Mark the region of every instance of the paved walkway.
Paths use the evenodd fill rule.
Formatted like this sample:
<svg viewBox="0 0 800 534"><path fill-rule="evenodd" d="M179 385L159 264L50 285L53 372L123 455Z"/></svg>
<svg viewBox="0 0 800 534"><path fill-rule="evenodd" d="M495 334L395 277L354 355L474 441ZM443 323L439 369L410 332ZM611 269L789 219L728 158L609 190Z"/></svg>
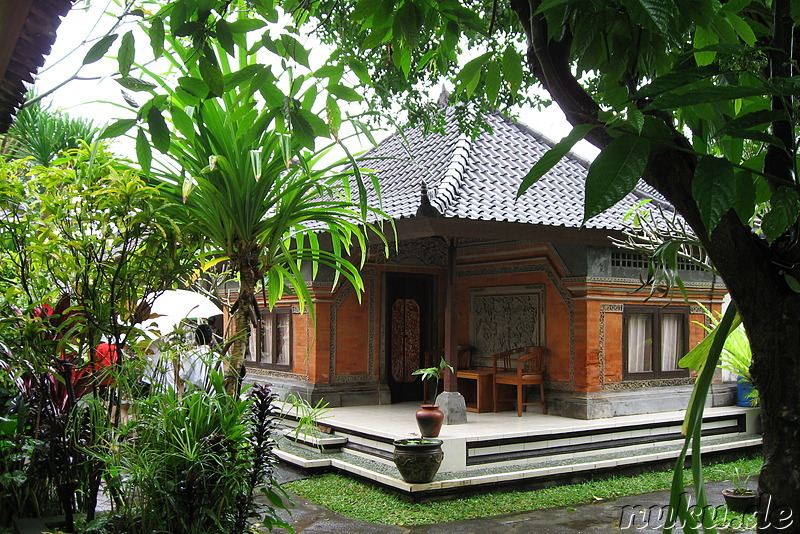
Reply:
<svg viewBox="0 0 800 534"><path fill-rule="evenodd" d="M288 519L297 533L341 534L448 534L456 532L460 534L559 534L660 533L664 518L659 521L659 509L669 504L669 492L661 491L615 499L600 501L568 508L556 508L503 515L486 518L446 523L411 526L399 526L383 525L354 520L333 512L310 501L294 496L295 506ZM716 510L725 512L721 492L729 483L707 483L707 491L711 505L723 505ZM300 472L281 467L279 471L279 481L285 482L303 477ZM731 525L731 532L752 534L756 531ZM675 534L681 533L682 529L676 529ZM646 516L650 517L649 526L646 520Z"/></svg>

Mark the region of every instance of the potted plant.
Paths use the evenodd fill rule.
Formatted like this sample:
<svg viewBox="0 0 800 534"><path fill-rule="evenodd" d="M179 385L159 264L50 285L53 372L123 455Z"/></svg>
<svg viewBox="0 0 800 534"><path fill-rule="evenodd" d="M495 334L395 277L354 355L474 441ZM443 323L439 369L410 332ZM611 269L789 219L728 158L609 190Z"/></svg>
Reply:
<svg viewBox="0 0 800 534"><path fill-rule="evenodd" d="M423 437L433 438L438 437L444 418L444 413L440 410L438 405L434 403L428 404L426 396L420 408L416 413L417 424ZM446 363L444 357L441 357L439 364L436 366L418 369L411 374L415 375L419 375L423 381L427 380L434 379L434 391L433 398L435 402L438 390L438 383L446 371L454 372L453 367Z"/></svg>
<svg viewBox="0 0 800 534"><path fill-rule="evenodd" d="M404 480L409 483L428 483L432 481L440 466L443 459L442 440L421 437L399 439L394 441L394 462Z"/></svg>
<svg viewBox="0 0 800 534"><path fill-rule="evenodd" d="M734 487L729 489L723 490L722 494L729 509L736 512L745 513L755 510L758 504L758 496L756 491L748 488L747 483L750 476L742 476L739 472L738 468L735 468L732 480Z"/></svg>
<svg viewBox="0 0 800 534"><path fill-rule="evenodd" d="M729 333L724 345L719 367L738 375L737 392L737 405L746 407L757 406L758 402L758 392L753 386L750 370L752 355L750 344L743 326L739 327Z"/></svg>

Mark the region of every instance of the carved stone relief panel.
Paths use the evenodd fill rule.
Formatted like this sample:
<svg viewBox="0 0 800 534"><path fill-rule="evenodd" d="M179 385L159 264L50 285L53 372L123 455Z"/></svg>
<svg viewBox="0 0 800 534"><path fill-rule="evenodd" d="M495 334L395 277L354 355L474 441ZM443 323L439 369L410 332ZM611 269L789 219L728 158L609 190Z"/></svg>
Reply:
<svg viewBox="0 0 800 534"><path fill-rule="evenodd" d="M472 290L470 297L470 339L474 348L473 355L479 365L490 365L488 358L493 354L517 347L531 345L544 345L544 285L502 287L480 288Z"/></svg>

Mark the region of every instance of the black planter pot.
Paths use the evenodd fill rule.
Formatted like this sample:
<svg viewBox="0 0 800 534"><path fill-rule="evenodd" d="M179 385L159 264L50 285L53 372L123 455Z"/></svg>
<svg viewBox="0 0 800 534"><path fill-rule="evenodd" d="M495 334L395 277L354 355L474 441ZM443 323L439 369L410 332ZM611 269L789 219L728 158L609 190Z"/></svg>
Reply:
<svg viewBox="0 0 800 534"><path fill-rule="evenodd" d="M432 481L440 466L444 456L441 448L442 440L426 438L408 438L394 441L394 461L403 479L409 483L428 483Z"/></svg>
<svg viewBox="0 0 800 534"><path fill-rule="evenodd" d="M722 494L729 509L734 512L745 513L756 511L759 503L758 495L756 493L740 494L731 489L723 490Z"/></svg>

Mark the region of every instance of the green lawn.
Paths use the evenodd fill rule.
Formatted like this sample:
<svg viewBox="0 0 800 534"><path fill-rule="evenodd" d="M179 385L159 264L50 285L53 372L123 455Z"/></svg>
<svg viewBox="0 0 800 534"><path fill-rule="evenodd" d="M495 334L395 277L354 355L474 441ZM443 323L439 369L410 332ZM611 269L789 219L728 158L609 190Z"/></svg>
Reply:
<svg viewBox="0 0 800 534"><path fill-rule="evenodd" d="M326 474L285 484L284 488L340 514L356 519L376 523L400 525L410 525L445 522L555 507L567 507L598 500L669 489L673 474L669 472L650 472L627 477L614 477L530 491L495 492L445 501L410 503L374 485L338 474ZM720 481L730 479L737 468L742 475L757 476L763 462L760 457L704 466L706 481ZM683 476L687 484L691 484L692 477L688 469Z"/></svg>

